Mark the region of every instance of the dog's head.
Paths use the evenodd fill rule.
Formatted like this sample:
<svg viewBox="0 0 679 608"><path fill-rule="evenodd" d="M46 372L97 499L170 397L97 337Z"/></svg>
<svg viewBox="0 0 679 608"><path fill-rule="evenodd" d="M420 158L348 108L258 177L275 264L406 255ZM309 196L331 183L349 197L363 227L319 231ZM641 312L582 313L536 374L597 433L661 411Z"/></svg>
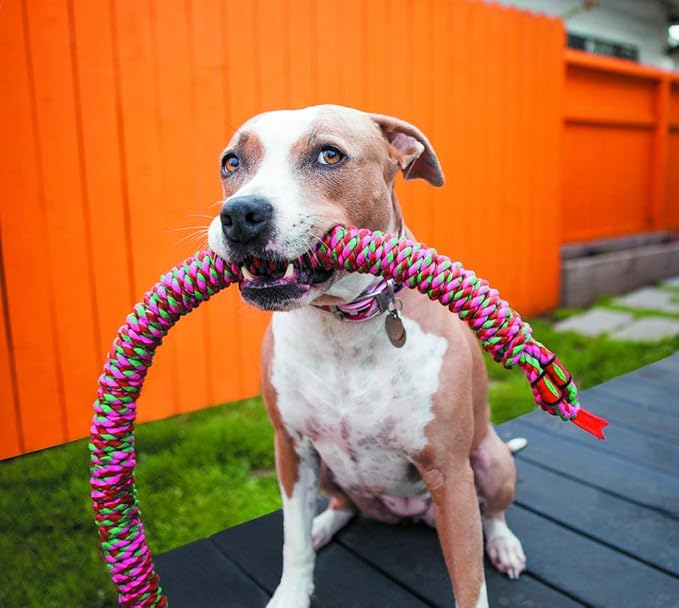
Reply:
<svg viewBox="0 0 679 608"><path fill-rule="evenodd" d="M248 303L265 310L288 310L316 301L350 300L362 290L361 277L350 276L346 273L312 269L307 252L336 224L357 226L374 230L397 231L400 224L400 211L393 193L393 183L399 169L406 179L421 178L436 186L443 185L443 176L437 157L428 140L416 127L395 118L366 113L346 107L325 105L296 110L267 112L250 119L235 134L221 157L221 176L225 198L221 212L211 223L208 232L209 245L218 255L237 262L244 269L240 292Z"/></svg>

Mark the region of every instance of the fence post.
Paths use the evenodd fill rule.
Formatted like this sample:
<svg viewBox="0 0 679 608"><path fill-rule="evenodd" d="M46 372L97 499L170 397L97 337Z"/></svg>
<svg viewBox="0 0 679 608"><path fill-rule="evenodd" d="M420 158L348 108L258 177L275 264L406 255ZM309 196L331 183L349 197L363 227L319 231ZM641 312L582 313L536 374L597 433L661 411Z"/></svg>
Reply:
<svg viewBox="0 0 679 608"><path fill-rule="evenodd" d="M653 141L650 192L650 222L652 229L658 230L664 227L664 213L667 185L667 171L669 115L670 80L668 74L660 74L658 82L656 104L655 128Z"/></svg>

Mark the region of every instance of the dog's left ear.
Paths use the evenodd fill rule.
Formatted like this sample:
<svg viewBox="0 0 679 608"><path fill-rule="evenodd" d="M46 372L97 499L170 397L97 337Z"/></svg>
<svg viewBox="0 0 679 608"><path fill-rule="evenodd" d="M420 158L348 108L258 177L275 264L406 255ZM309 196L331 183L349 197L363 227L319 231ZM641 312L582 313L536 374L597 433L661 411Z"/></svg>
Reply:
<svg viewBox="0 0 679 608"><path fill-rule="evenodd" d="M375 114L369 114L370 118L377 123L388 143L390 157L399 165L406 180L419 178L424 179L434 186L439 187L444 184L444 176L437 156L431 144L427 138L421 131L411 124L390 116Z"/></svg>

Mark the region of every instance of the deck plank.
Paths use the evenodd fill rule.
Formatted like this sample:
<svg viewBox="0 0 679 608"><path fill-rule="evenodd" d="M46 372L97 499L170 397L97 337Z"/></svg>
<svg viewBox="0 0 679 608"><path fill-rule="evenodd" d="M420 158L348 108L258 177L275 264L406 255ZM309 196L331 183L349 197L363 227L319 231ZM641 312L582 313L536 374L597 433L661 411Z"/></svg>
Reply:
<svg viewBox="0 0 679 608"><path fill-rule="evenodd" d="M538 466L522 458L516 458L518 479L515 503L551 518L562 524L616 548L675 575L679 575L679 524L674 520L654 510L645 508Z"/></svg>
<svg viewBox="0 0 679 608"><path fill-rule="evenodd" d="M430 602L432 606L446 608L455 605L450 581L435 531L424 525L390 525L377 523L363 518L358 518L338 534L337 541L387 573L391 578L396 578ZM557 608L571 608L582 605L572 600L564 594L550 588L529 575L525 575L515 582L497 572L486 560L484 565L489 597L492 605L510 608L538 608L547 606Z"/></svg>
<svg viewBox="0 0 679 608"><path fill-rule="evenodd" d="M668 438L651 434L618 424L617 407L583 397L583 405L608 419L610 425L605 429L606 441L600 447L608 453L613 454L637 463L642 464L673 475L679 470L679 443ZM521 417L521 422L578 444L593 446L592 437L570 424L565 424L559 419L537 411Z"/></svg>
<svg viewBox="0 0 679 608"><path fill-rule="evenodd" d="M576 443L524 423L518 418L501 425L500 436L505 439L519 436L527 438L530 447L518 454L516 458L522 458L607 491L633 502L656 509L673 517L679 517L679 477L626 460L605 450L605 443L592 439L592 447Z"/></svg>
<svg viewBox="0 0 679 608"><path fill-rule="evenodd" d="M661 383L679 388L679 354L676 354L650 365L645 366L625 375L625 377Z"/></svg>
<svg viewBox="0 0 679 608"><path fill-rule="evenodd" d="M643 408L658 412L663 412L675 418L679 418L679 390L675 385L665 382L656 382L629 375L625 375L602 384L598 388L624 400L633 402Z"/></svg>
<svg viewBox="0 0 679 608"><path fill-rule="evenodd" d="M627 428L665 438L672 441L679 437L679 418L663 411L654 410L634 402L632 396L632 400L622 399L606 390L601 385L584 391L582 397L584 406L593 411L609 417L614 416L616 421Z"/></svg>
<svg viewBox="0 0 679 608"><path fill-rule="evenodd" d="M255 608L267 606L268 596L230 560L208 539L202 539L154 557L154 562L161 579L161 584L170 601L172 608L215 608L219 606L228 606L234 608Z"/></svg>
<svg viewBox="0 0 679 608"><path fill-rule="evenodd" d="M508 521L522 541L527 555L528 571L588 605L614 608L633 607L676 608L679 595L679 580L644 564L634 559L519 507L515 506L508 511Z"/></svg>
<svg viewBox="0 0 679 608"><path fill-rule="evenodd" d="M383 608L387 606L410 608L425 608L428 604L406 590L400 583L396 583L337 543L332 543L318 554L315 572L315 590L311 606L321 608ZM278 511L271 514L214 535L212 539L222 552L239 565L249 576L270 593L274 591L280 579L282 566L282 513Z"/></svg>

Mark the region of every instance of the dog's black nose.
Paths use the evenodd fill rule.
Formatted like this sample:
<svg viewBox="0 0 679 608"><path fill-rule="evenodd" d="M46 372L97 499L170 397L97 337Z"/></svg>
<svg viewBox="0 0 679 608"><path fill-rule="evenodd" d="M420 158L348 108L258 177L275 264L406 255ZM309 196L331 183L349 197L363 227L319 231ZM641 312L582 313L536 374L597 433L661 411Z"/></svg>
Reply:
<svg viewBox="0 0 679 608"><path fill-rule="evenodd" d="M267 199L256 196L244 196L230 199L222 208L220 215L223 233L230 242L245 243L262 236L270 225L273 212L273 207Z"/></svg>

